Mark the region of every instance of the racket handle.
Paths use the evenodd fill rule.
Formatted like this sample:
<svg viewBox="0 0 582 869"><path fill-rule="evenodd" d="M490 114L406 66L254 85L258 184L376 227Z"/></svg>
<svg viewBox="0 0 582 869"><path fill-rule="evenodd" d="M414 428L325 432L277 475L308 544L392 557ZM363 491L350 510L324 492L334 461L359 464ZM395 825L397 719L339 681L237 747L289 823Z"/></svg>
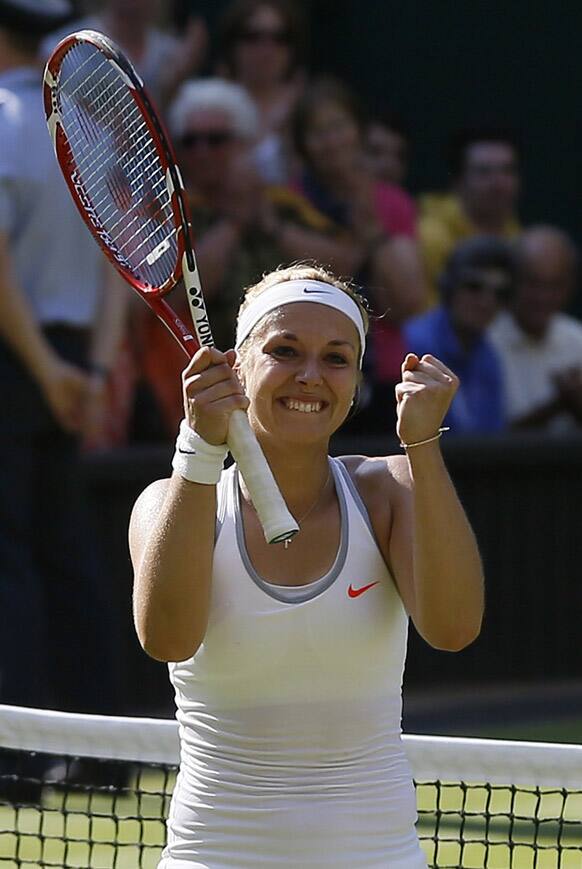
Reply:
<svg viewBox="0 0 582 869"><path fill-rule="evenodd" d="M237 410L231 414L227 442L247 487L268 543L282 542L294 536L300 528L290 513L280 492L271 470L258 442L250 426L247 415L243 410Z"/></svg>

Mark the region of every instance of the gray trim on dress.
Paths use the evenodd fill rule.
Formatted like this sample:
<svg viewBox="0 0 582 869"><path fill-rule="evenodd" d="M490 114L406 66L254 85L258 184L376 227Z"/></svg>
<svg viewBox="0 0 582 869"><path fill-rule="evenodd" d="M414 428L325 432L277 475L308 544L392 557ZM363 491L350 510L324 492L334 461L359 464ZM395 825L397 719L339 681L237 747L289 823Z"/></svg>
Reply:
<svg viewBox="0 0 582 869"><path fill-rule="evenodd" d="M377 539L370 518L367 508L356 486L343 462L339 459L333 460L339 467L340 473L345 482L364 521L371 535L374 542L379 548Z"/></svg>
<svg viewBox="0 0 582 869"><path fill-rule="evenodd" d="M260 577L251 562L246 546L242 516L240 493L238 482L238 473L232 475L231 489L230 493L234 500L235 526L238 549L244 566L254 583L270 597L282 603L294 604L307 602L317 597L329 588L338 577L345 564L348 548L349 529L348 524L348 510L344 492L335 461L330 459L330 466L334 480L338 499L340 514L340 541L337 554L333 564L328 573L316 580L304 586L294 586L290 587L277 585L267 582Z"/></svg>

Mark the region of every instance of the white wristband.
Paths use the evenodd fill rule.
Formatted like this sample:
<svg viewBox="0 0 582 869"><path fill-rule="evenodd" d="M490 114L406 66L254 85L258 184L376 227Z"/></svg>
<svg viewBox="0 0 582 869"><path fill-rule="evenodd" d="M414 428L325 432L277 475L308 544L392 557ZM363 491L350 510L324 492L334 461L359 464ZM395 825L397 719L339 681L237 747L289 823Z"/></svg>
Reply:
<svg viewBox="0 0 582 869"><path fill-rule="evenodd" d="M217 445L209 444L187 425L186 420L182 420L176 444L176 450L172 462L173 469L182 477L191 482L213 485L219 481L228 449L226 444Z"/></svg>

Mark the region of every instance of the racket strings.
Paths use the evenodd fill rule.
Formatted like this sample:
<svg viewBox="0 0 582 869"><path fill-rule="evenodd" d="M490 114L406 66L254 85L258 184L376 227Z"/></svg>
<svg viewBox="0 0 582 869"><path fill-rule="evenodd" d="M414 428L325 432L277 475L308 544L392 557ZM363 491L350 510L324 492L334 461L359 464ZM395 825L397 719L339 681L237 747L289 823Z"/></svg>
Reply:
<svg viewBox="0 0 582 869"><path fill-rule="evenodd" d="M148 125L122 72L92 45L77 44L64 56L59 76L58 104L63 128L70 151L74 182L81 187L84 204L90 206L91 218L106 232L106 244L118 258L143 284L158 288L163 286L171 279L178 257L178 251L171 199L165 171Z"/></svg>

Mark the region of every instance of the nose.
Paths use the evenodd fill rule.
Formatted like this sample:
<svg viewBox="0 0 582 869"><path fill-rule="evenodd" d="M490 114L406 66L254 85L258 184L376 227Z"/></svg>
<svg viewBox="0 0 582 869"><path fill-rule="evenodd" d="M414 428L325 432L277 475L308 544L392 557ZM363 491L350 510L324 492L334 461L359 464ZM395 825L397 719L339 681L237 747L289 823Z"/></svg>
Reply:
<svg viewBox="0 0 582 869"><path fill-rule="evenodd" d="M312 385L321 383L322 379L319 365L317 359L313 358L306 358L302 363L297 372L296 377L297 382L303 385Z"/></svg>

